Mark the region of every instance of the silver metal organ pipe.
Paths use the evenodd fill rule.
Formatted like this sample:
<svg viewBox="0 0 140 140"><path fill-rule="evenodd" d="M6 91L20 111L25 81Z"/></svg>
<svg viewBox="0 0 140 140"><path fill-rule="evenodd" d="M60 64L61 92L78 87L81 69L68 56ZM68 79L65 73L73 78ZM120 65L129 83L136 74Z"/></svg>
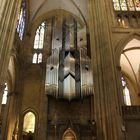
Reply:
<svg viewBox="0 0 140 140"><path fill-rule="evenodd" d="M47 65L47 71L49 78L46 78L46 83L47 88L50 93L49 95L53 94L52 95L57 98L62 98L66 99L70 101L73 99L81 99L85 97L93 94L92 88L93 84L92 78L91 61L87 54L88 54L89 39L89 35L84 31L85 32L82 31L83 35L84 33L86 34L84 40L88 44L82 44L78 46L79 41L78 34L77 34L80 29L80 27L78 30L77 21L72 17L62 17L63 21L57 20L60 18L56 18L53 20L52 29L52 55L48 58Z"/></svg>

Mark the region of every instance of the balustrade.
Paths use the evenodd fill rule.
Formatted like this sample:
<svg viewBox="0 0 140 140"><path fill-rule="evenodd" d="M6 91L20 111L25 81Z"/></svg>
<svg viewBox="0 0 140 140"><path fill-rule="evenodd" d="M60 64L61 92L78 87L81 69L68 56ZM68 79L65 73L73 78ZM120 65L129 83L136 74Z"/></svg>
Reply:
<svg viewBox="0 0 140 140"><path fill-rule="evenodd" d="M123 106L122 108L122 112L123 116L140 116L140 106Z"/></svg>

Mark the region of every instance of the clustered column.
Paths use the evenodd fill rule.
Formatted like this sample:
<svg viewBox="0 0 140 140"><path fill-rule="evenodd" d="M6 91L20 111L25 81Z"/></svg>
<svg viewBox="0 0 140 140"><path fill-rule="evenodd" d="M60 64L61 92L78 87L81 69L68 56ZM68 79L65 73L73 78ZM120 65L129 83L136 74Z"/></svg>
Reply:
<svg viewBox="0 0 140 140"><path fill-rule="evenodd" d="M0 32L0 83L4 81L5 80L5 76L7 72L8 63L9 63L10 52L12 48L13 44L14 36L15 36L15 32L17 20L18 15L21 3L21 0L0 0Z"/></svg>
<svg viewBox="0 0 140 140"><path fill-rule="evenodd" d="M108 3L110 1L102 0L89 0L89 9L90 19L89 28L91 40L91 49L92 59L94 83L95 90L94 97L94 114L97 130L97 139L100 140L122 140L123 138L123 134L121 130L121 117L119 113L119 108L117 94L117 89L115 79L114 66L112 49L111 38L111 27L109 21L108 13L107 9Z"/></svg>

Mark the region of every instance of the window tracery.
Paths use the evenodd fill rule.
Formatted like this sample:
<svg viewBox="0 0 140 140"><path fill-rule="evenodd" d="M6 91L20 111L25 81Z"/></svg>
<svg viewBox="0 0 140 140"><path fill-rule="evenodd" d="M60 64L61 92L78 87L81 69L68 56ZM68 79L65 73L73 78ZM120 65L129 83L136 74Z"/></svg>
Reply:
<svg viewBox="0 0 140 140"><path fill-rule="evenodd" d="M36 32L34 40L34 47L33 45L34 52L32 60L32 63L37 64L42 62L42 56L43 58L42 53L44 42L45 28L46 27L45 22L45 21L41 23L37 29Z"/></svg>
<svg viewBox="0 0 140 140"><path fill-rule="evenodd" d="M35 37L34 42L34 49L43 49L44 36L45 32L45 22L42 22L40 26L37 28Z"/></svg>
<svg viewBox="0 0 140 140"><path fill-rule="evenodd" d="M113 0L114 9L117 11L140 11L140 1L138 0Z"/></svg>
<svg viewBox="0 0 140 140"><path fill-rule="evenodd" d="M140 0L113 0L113 5L116 17L116 26L118 26L122 28L138 28L140 25L140 20L139 22L140 14L139 16L140 8Z"/></svg>

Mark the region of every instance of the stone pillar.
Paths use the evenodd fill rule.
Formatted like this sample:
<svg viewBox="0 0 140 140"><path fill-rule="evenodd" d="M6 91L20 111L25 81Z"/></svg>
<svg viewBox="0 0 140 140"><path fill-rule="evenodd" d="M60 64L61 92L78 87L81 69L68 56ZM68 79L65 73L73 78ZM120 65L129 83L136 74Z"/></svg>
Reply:
<svg viewBox="0 0 140 140"><path fill-rule="evenodd" d="M15 34L15 32L17 21L18 13L20 8L21 2L21 0L0 0L0 32L0 64L0 82L4 80L5 79L5 75L7 71L8 64L10 55L10 52L12 47Z"/></svg>
<svg viewBox="0 0 140 140"><path fill-rule="evenodd" d="M46 25L47 27L45 32L44 45L44 50L45 54L44 55L45 57L41 66L42 68L42 77L45 77L42 80L41 88L40 103L40 114L39 112L40 118L40 124L38 128L39 131L38 132L39 136L38 134L37 140L43 139L46 140L47 138L47 131L48 127L47 125L48 117L47 113L48 115L48 97L46 96L45 89L46 72L46 63L47 63L46 61L50 55L51 54L50 49L51 51L52 39L51 41L52 37L52 20L48 21L47 20L47 25Z"/></svg>
<svg viewBox="0 0 140 140"><path fill-rule="evenodd" d="M6 0L0 0L0 22L2 19L2 11L4 10L4 6L6 2Z"/></svg>
<svg viewBox="0 0 140 140"><path fill-rule="evenodd" d="M15 121L13 111L15 109L14 102L13 98L15 94L13 93L15 92L10 92L12 93L8 93L7 99L7 103L6 103L3 116L2 127L2 140L7 140L11 139L14 128Z"/></svg>
<svg viewBox="0 0 140 140"><path fill-rule="evenodd" d="M94 114L96 124L97 134L97 139L100 140L123 140L123 134L121 130L122 123L121 118L121 116L119 110L116 82L114 69L115 69L111 40L111 27L109 23L108 14L106 9L110 7L106 7L107 3L105 3L105 0L89 0L89 28L91 40L91 50L92 58L93 72L95 93L94 94Z"/></svg>
<svg viewBox="0 0 140 140"><path fill-rule="evenodd" d="M48 109L48 98L45 93L45 77L46 77L45 75L46 67L46 63L42 63L41 65L42 69L42 77L44 77L41 81L40 92L40 103L39 118L39 122L37 126L37 133L38 131L37 135L35 134L37 136L36 139L36 140L40 140L41 139L46 140L47 138L47 125L48 115L47 117Z"/></svg>

